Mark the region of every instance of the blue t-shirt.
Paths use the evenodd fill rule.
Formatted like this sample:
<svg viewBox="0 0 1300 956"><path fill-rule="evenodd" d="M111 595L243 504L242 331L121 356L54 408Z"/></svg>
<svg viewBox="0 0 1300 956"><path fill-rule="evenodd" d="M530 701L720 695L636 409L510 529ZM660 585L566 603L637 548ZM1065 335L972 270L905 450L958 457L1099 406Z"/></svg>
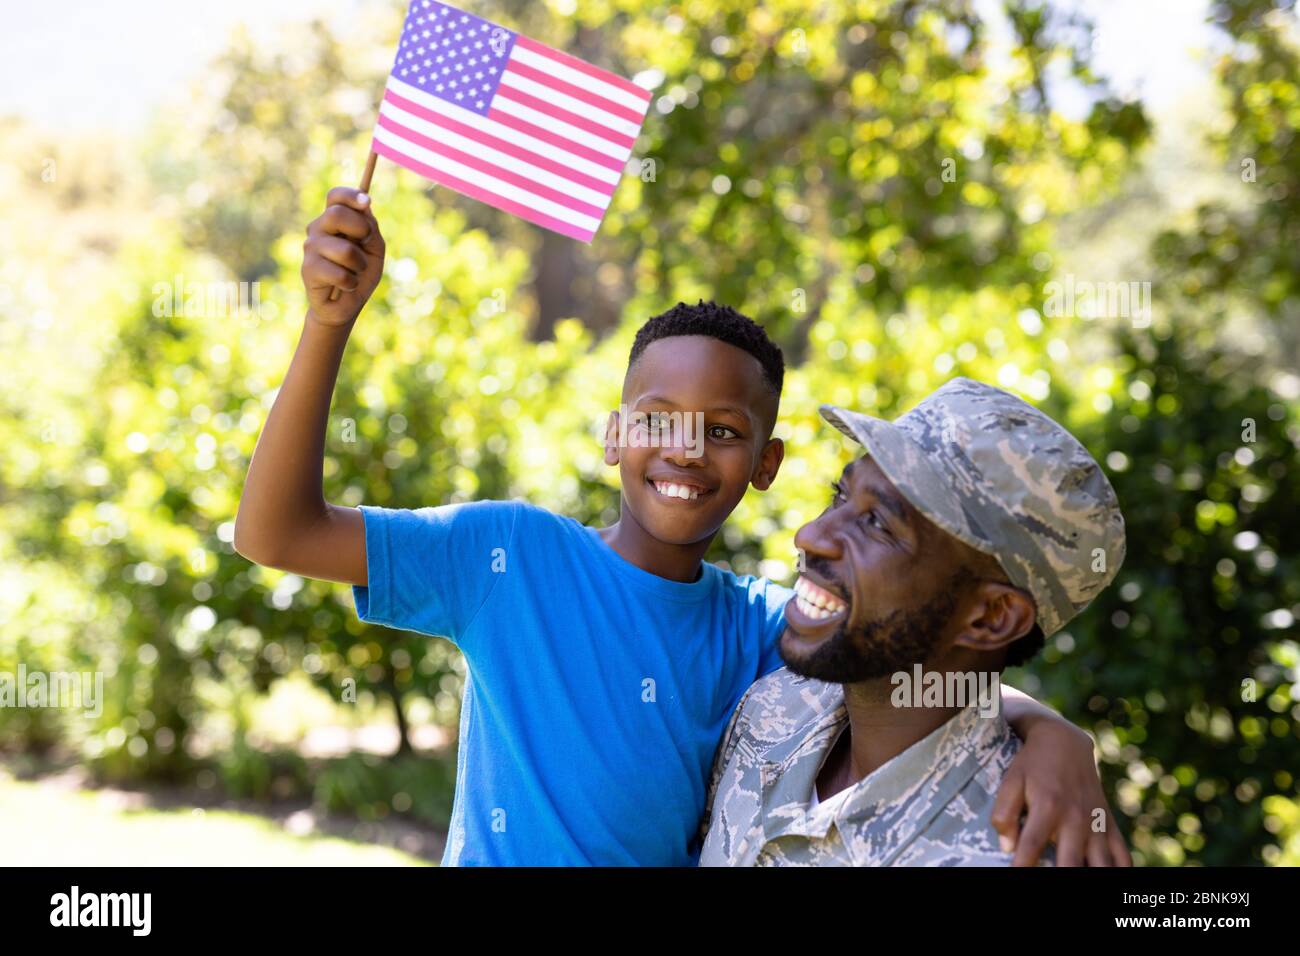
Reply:
<svg viewBox="0 0 1300 956"><path fill-rule="evenodd" d="M519 501L485 501L411 511L364 507L369 587L354 588L357 611L362 620L452 639L464 653L469 668L461 712L455 799L443 865L691 865L699 858L695 842L713 758L730 715L750 683L782 665L777 648L790 591L761 578L741 577L704 562L701 578L692 583L673 582L638 568L615 553L594 529Z"/></svg>

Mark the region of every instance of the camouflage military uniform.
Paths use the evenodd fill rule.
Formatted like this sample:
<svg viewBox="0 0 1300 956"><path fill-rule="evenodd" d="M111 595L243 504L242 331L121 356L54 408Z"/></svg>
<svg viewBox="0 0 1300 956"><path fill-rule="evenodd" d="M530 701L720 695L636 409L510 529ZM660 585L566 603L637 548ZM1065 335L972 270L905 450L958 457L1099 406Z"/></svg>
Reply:
<svg viewBox="0 0 1300 956"><path fill-rule="evenodd" d="M981 717L976 705L968 708L860 781L809 810L809 803L819 770L848 721L842 686L801 677L783 668L757 681L743 698L729 726L713 769L700 865L954 866L1009 865L1013 856L1002 852L989 819L998 785L1021 743L1002 717Z"/></svg>
<svg viewBox="0 0 1300 956"><path fill-rule="evenodd" d="M857 783L809 810L815 777L848 719L842 686L806 679L782 669L758 681L741 701L717 756L706 815L701 865L804 864L903 865L1007 864L989 819L998 784L1020 744L1002 717L984 718L971 706ZM1069 432L1043 413L1005 391L965 378L954 378L893 423L825 404L820 411L829 422L860 444L898 491L932 523L977 550L995 557L1011 582L1033 597L1037 623L1046 637L1056 632L1113 580L1125 555L1124 521L1115 493L1097 462Z"/></svg>

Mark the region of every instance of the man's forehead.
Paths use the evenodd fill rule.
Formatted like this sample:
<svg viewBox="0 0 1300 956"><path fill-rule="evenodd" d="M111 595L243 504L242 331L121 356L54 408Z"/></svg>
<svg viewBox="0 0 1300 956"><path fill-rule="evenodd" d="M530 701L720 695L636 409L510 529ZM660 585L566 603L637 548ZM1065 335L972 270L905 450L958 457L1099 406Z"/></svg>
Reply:
<svg viewBox="0 0 1300 956"><path fill-rule="evenodd" d="M899 518L913 523L921 515L902 494L869 454L865 454L846 465L841 476L844 482L863 487L870 491L897 514Z"/></svg>
<svg viewBox="0 0 1300 956"><path fill-rule="evenodd" d="M846 479L852 479L880 487L897 494L897 490L892 483L869 453L867 453L847 463L842 472L842 477Z"/></svg>

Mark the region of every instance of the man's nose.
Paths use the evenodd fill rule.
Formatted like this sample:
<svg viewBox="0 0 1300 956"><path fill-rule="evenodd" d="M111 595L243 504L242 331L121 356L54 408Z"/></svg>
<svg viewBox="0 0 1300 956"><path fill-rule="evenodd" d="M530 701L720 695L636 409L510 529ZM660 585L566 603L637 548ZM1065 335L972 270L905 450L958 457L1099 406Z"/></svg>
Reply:
<svg viewBox="0 0 1300 956"><path fill-rule="evenodd" d="M817 518L803 525L796 533L794 541L796 548L805 554L835 560L841 557L841 546L836 526L835 509L829 509Z"/></svg>

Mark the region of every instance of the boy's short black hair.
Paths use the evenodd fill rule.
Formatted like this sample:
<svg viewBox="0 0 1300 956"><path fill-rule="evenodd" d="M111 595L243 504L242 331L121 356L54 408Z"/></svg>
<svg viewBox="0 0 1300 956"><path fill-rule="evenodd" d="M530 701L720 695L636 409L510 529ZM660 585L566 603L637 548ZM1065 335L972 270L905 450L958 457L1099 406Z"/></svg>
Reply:
<svg viewBox="0 0 1300 956"><path fill-rule="evenodd" d="M628 366L629 372L647 346L658 340L675 336L698 335L711 337L746 351L757 359L762 367L765 381L777 396L781 394L785 367L783 353L759 324L730 306L700 300L695 306L680 302L669 310L648 320L637 333L629 357Z"/></svg>

